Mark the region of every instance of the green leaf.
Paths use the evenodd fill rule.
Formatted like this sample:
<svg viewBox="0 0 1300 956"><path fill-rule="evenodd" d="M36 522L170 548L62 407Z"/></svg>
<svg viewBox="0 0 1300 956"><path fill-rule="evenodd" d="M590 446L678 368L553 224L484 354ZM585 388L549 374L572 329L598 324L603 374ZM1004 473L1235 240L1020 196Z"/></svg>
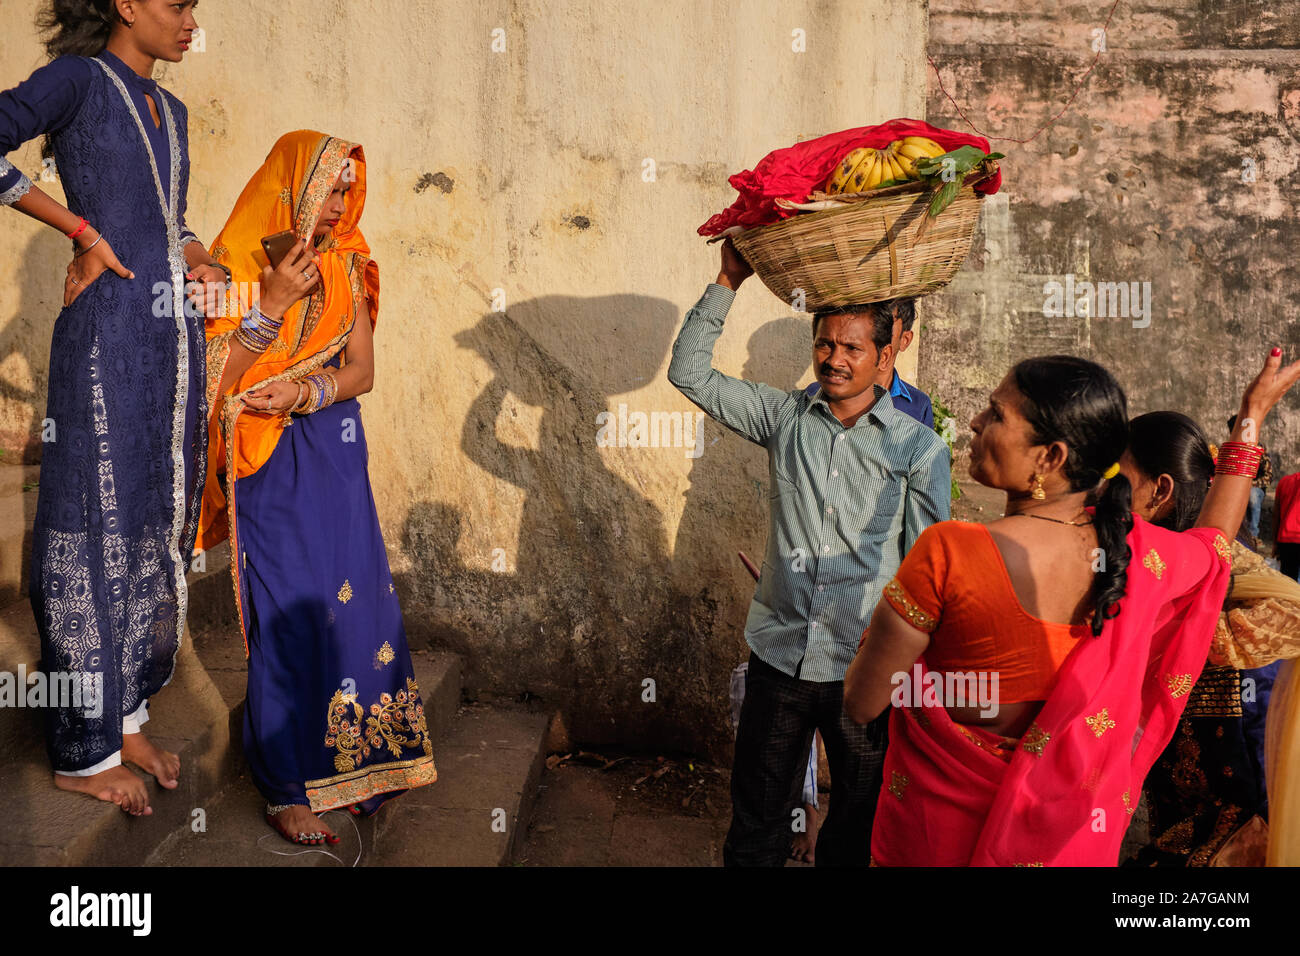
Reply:
<svg viewBox="0 0 1300 956"><path fill-rule="evenodd" d="M955 179L940 186L931 201L929 208L929 216L936 217L942 213L954 200L960 192L963 182L959 179Z"/></svg>

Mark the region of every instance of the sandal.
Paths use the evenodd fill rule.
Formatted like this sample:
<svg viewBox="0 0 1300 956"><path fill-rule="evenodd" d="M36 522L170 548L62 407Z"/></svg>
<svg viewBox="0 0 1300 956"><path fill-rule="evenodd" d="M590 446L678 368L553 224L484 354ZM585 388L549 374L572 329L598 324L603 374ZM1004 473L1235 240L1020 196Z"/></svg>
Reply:
<svg viewBox="0 0 1300 956"><path fill-rule="evenodd" d="M327 834L323 831L316 831L309 833L299 832L295 834L291 834L278 823L277 815L297 805L272 805L268 803L264 812L265 820L290 843L309 846L324 843L331 845L339 844L341 838L334 834Z"/></svg>

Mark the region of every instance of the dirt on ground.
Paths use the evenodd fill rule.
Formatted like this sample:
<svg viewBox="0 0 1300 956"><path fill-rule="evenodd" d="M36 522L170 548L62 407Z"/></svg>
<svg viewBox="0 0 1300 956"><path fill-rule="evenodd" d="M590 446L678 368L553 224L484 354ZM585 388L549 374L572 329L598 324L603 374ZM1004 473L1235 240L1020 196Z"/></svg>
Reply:
<svg viewBox="0 0 1300 956"><path fill-rule="evenodd" d="M537 802L518 863L527 866L721 866L722 845L730 819L729 771L687 757L645 756L575 751L548 756Z"/></svg>

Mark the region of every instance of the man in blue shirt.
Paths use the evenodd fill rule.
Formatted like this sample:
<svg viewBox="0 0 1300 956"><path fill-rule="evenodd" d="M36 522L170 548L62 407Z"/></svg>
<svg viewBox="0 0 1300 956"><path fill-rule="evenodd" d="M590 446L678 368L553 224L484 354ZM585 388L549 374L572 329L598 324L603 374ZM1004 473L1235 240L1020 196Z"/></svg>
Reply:
<svg viewBox="0 0 1300 956"><path fill-rule="evenodd" d="M800 794L800 770L816 730L825 744L832 777L831 809L818 835L817 865L865 865L882 770L888 714L858 728L842 712L843 677L884 588L922 529L949 517L950 483L948 448L934 431L895 408L887 390L875 380L893 366L893 331L900 303L882 303L818 314L814 320L813 362L820 388L814 396L799 388L790 392L724 375L712 367L712 352L737 288L752 271L728 240L723 246L721 273L687 315L675 343L668 378L696 405L731 430L766 449L769 459L770 525L765 558L744 631L751 653L732 772L733 818L723 851L727 865L782 865L788 853L794 809Z"/></svg>

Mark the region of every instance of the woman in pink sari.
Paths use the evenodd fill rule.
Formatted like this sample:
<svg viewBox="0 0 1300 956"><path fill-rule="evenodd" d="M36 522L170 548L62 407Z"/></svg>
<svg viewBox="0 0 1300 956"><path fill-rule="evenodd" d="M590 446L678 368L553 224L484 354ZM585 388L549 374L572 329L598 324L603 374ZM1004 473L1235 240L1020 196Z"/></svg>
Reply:
<svg viewBox="0 0 1300 956"><path fill-rule="evenodd" d="M1283 369L1277 348L1243 397L1238 428L1221 453L1216 479L1194 528L1180 534L1152 525L1131 513L1131 487L1116 465L1127 444L1127 410L1123 392L1103 367L1065 355L1025 360L1010 372L972 423L971 476L1007 492L1006 517L985 526L945 521L926 530L908 554L880 604L845 679L844 708L851 719L865 724L893 701L881 797L872 835L872 861L880 865L1114 865L1144 778L1170 738L1205 661L1229 582L1232 538L1246 511L1260 425L1271 408L1300 376L1300 361ZM1084 503L1105 479L1095 510Z"/></svg>

